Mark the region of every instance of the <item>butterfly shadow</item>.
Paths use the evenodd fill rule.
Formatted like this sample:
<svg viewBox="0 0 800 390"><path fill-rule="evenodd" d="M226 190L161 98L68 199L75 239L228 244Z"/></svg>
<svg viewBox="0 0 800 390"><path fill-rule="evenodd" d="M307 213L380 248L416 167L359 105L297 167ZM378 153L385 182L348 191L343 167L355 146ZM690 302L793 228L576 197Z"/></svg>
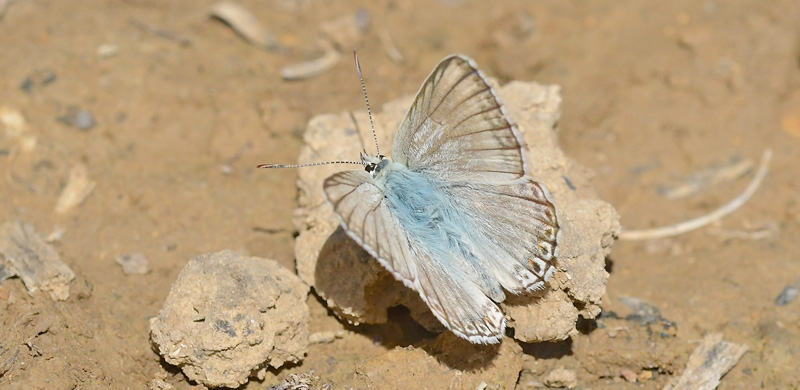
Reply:
<svg viewBox="0 0 800 390"><path fill-rule="evenodd" d="M463 372L477 372L492 367L501 354L502 343L513 342L512 340L506 339L502 340L500 344L474 344L457 336L449 331L445 331L436 338L426 340L416 346L422 349L449 368Z"/></svg>
<svg viewBox="0 0 800 390"><path fill-rule="evenodd" d="M315 290L337 316L348 322L375 324L387 323L388 317L387 311L391 308L402 305L409 309L411 317L427 329L433 330L438 323L417 294L397 280L387 271L367 252L347 235L340 226L325 241L318 257L315 270Z"/></svg>
<svg viewBox="0 0 800 390"><path fill-rule="evenodd" d="M448 367L464 371L476 370L490 366L500 349L500 345L475 345L451 333L436 319L416 292L405 286L387 271L340 227L325 240L318 257L315 270L315 291L337 317L347 322L358 322L377 325L345 326L350 330L370 335L388 349L398 346L414 346L422 349Z"/></svg>

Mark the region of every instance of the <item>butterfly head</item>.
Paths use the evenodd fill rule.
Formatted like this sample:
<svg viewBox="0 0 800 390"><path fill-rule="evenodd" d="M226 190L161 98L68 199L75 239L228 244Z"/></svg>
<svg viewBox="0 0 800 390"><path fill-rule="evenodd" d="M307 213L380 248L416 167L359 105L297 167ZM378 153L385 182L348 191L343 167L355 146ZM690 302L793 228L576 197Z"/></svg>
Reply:
<svg viewBox="0 0 800 390"><path fill-rule="evenodd" d="M385 156L380 154L376 156L372 156L368 154L363 150L361 153L361 160L367 172L372 174L373 178L387 165L391 162L389 158Z"/></svg>

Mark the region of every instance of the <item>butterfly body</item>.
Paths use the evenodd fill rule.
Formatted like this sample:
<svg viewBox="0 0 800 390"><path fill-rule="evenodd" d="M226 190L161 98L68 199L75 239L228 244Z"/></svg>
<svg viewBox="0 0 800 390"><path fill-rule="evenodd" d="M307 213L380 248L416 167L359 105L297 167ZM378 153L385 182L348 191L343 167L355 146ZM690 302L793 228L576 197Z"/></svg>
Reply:
<svg viewBox="0 0 800 390"><path fill-rule="evenodd" d="M485 292L490 293L493 300L502 301L504 297L501 286L489 277L482 264L481 248L486 246L473 221L466 210L462 210L447 191L448 183L437 180L427 175L411 170L399 163L393 162L376 179L376 186L382 189L389 209L396 215L401 225L406 229L409 239L428 258L432 259L440 267L480 285Z"/></svg>
<svg viewBox="0 0 800 390"><path fill-rule="evenodd" d="M499 98L472 60L463 56L451 56L441 62L423 85L396 137L392 157L361 155L365 170L339 172L326 179L324 185L326 200L332 205L348 235L363 247L400 281L419 293L437 318L450 330L473 343L496 343L502 338L507 320L496 304L505 300L504 290L516 294L543 289L555 272L559 233L556 211L547 188L529 177L522 136L500 103Z"/></svg>

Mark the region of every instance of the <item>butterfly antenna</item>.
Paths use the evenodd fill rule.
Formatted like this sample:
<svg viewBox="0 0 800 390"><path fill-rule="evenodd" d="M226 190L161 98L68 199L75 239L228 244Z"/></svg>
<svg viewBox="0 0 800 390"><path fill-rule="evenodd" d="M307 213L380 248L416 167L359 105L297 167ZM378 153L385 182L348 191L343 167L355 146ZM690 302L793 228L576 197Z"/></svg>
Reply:
<svg viewBox="0 0 800 390"><path fill-rule="evenodd" d="M255 167L260 168L297 168L317 166L325 165L338 164L352 164L363 165L363 162L347 161L329 161L325 162L321 162L302 164L260 164Z"/></svg>
<svg viewBox="0 0 800 390"><path fill-rule="evenodd" d="M361 84L365 100L372 132L375 143L377 154L380 155L380 153L377 136L374 125L372 116L368 97L367 92L364 81L356 50L354 50L354 59L356 67Z"/></svg>

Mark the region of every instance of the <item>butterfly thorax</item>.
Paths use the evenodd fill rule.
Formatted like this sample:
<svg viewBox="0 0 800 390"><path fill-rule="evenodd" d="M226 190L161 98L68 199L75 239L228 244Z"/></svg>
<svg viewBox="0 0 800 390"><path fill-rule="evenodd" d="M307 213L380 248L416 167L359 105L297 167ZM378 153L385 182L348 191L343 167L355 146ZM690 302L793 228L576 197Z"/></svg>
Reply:
<svg viewBox="0 0 800 390"><path fill-rule="evenodd" d="M384 158L375 168L375 183L382 191L389 206L410 235L431 243L427 249L436 253L440 258L456 254L473 261L472 248L466 243L474 240L469 232L471 224L462 211L457 208L450 198L443 190L444 183L411 169L400 163Z"/></svg>
<svg viewBox="0 0 800 390"><path fill-rule="evenodd" d="M362 151L361 154L361 161L364 166L366 171L371 174L373 178L376 178L379 173L388 165L392 162L388 157L380 154L376 156L372 156L367 154L366 152Z"/></svg>

